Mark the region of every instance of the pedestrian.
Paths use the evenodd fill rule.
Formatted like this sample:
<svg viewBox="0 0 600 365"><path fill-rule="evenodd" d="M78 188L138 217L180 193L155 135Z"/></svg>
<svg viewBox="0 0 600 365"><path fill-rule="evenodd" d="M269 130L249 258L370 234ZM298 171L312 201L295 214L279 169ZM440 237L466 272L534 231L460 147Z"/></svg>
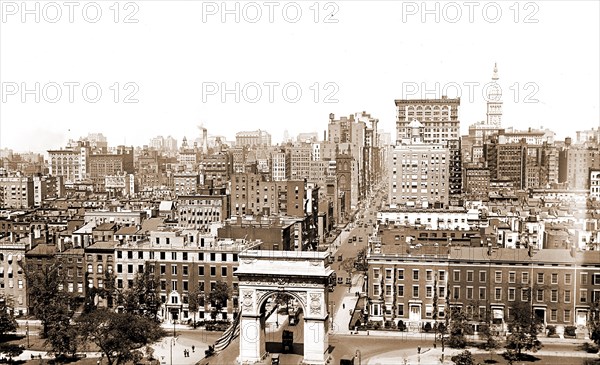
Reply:
<svg viewBox="0 0 600 365"><path fill-rule="evenodd" d="M345 309L345 303L343 303L343 309Z"/></svg>
<svg viewBox="0 0 600 365"><path fill-rule="evenodd" d="M421 347L419 346L417 347L418 353L419 355L421 352Z"/></svg>
<svg viewBox="0 0 600 365"><path fill-rule="evenodd" d="M195 352L195 347L196 346L192 345L192 352Z"/></svg>

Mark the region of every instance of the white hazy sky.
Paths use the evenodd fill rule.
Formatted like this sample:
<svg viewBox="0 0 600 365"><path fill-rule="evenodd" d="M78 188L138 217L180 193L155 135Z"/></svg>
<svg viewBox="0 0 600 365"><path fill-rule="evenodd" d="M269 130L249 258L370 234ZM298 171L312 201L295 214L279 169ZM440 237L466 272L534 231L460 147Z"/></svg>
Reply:
<svg viewBox="0 0 600 365"><path fill-rule="evenodd" d="M29 11L39 5L39 22L17 2L1 0L0 45L0 77L2 84L2 102L0 112L0 148L39 151L64 146L68 139L101 131L111 144L144 145L155 135L196 138L196 125L203 123L210 133L234 138L235 131L261 129L271 132L275 143L280 141L286 128L292 136L300 132L319 132L320 137L327 126L328 114L347 115L364 110L379 118L381 128L395 132L395 98L435 96L435 85L460 85L462 94L460 116L463 134L471 123L485 119L484 85L491 79L494 62L498 63L504 103L504 126L553 128L560 138L599 125L599 60L600 10L598 1L476 2L436 3L428 2L427 9L435 11L422 21L423 2L362 1L308 2L274 2L273 23L269 18L269 4L239 2L239 24L231 14L222 22L222 2L174 1L90 2L73 2L73 23L69 18L69 7L63 3L29 2ZM219 94L203 96L203 85L226 83L231 90L236 82L243 86L253 82L262 86L262 98L255 103L229 95L223 103ZM295 82L303 94L296 104L283 99L282 85ZM96 83L103 93L96 104L83 99L82 85ZM23 87L33 89L39 83L40 100L36 103L34 94L23 94ZM296 24L286 20L281 11L286 6L289 21L296 16L295 8L303 10ZM134 90L137 103L123 103L123 98ZM276 83L272 104L265 83ZM334 9L337 23L323 22ZM63 94L58 102L51 103L58 86ZM77 83L70 103L68 83ZM262 18L253 24L257 6L262 10ZM253 99L256 89L248 87L246 98ZM329 92L335 92L333 103L324 102ZM402 95L416 86L420 89L412 95ZM448 88L449 97L456 95L456 88ZM127 14L138 23L125 23ZM97 7L103 11L94 24ZM88 97L94 98L94 88L88 88ZM319 7L318 22L314 23L315 9ZM294 98L294 88L289 88L287 96ZM115 103L115 82L120 90ZM320 93L315 103L315 82ZM228 9L234 9L235 2L227 2ZM469 83L478 83L470 92ZM426 96L423 87L431 91Z"/></svg>

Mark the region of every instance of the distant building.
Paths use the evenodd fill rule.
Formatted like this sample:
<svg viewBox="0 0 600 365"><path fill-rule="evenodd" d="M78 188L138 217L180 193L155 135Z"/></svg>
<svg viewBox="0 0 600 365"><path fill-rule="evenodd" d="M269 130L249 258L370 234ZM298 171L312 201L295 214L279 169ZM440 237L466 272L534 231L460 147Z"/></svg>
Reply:
<svg viewBox="0 0 600 365"><path fill-rule="evenodd" d="M415 120L419 121L422 125L423 131L423 143L428 144L446 144L448 140L455 140L459 138L460 127L459 114L460 98L450 99L443 95L441 99L395 100L397 113L396 128L397 136L396 140L398 144L402 140L410 137L412 127L409 125Z"/></svg>
<svg viewBox="0 0 600 365"><path fill-rule="evenodd" d="M240 147L249 146L249 147L256 146L271 146L271 136L268 132L260 130L256 130L258 131L240 132L236 133L236 147Z"/></svg>
<svg viewBox="0 0 600 365"><path fill-rule="evenodd" d="M388 169L390 178L388 200L390 207L405 206L416 206L420 207L435 206L448 206L450 189L449 184L449 152L446 146L441 144L435 144L423 141L424 125L417 120L413 120L408 126L410 132L404 132L402 141L391 149Z"/></svg>

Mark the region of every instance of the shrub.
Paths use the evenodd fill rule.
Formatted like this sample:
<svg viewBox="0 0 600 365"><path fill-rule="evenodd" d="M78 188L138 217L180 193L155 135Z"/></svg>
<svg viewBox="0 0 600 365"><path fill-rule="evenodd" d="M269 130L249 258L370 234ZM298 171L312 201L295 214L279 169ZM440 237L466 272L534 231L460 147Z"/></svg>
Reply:
<svg viewBox="0 0 600 365"><path fill-rule="evenodd" d="M588 344L587 342L582 345L582 349L587 352L590 353L597 353L599 349L596 345L589 343Z"/></svg>
<svg viewBox="0 0 600 365"><path fill-rule="evenodd" d="M474 360L472 355L470 351L466 350L464 351L451 357L451 360L457 365L475 365Z"/></svg>
<svg viewBox="0 0 600 365"><path fill-rule="evenodd" d="M550 336L556 335L556 326L550 325L548 326L547 327L548 332L547 335Z"/></svg>
<svg viewBox="0 0 600 365"><path fill-rule="evenodd" d="M565 335L568 336L575 337L576 335L576 327L574 326L566 326L565 329Z"/></svg>
<svg viewBox="0 0 600 365"><path fill-rule="evenodd" d="M397 326L399 331L406 331L406 327L405 323L401 320L399 320Z"/></svg>
<svg viewBox="0 0 600 365"><path fill-rule="evenodd" d="M373 329L375 330L379 330L381 327L382 323L378 321L376 322L374 322L373 325Z"/></svg>
<svg viewBox="0 0 600 365"><path fill-rule="evenodd" d="M424 330L427 334L428 333L432 330L432 326L430 322L426 322L424 326Z"/></svg>

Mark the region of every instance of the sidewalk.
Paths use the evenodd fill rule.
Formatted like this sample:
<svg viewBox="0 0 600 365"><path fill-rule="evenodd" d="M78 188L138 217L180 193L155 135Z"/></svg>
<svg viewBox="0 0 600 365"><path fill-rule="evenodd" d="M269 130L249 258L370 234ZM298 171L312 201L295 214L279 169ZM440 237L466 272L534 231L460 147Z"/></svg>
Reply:
<svg viewBox="0 0 600 365"><path fill-rule="evenodd" d="M372 357L367 362L368 365L372 365L425 364L429 365L438 364L453 364L450 357L465 350L463 349L456 349L446 348L444 352L444 362L441 361L442 353L440 346L436 348L421 348L421 354L417 354L417 349L408 349L393 351ZM542 349L532 354L536 356L553 356L575 358L584 358L597 359L599 355L587 353L582 351L550 351ZM489 354L489 352L481 349L473 348L467 348L473 354ZM502 349L496 353L502 353Z"/></svg>
<svg viewBox="0 0 600 365"><path fill-rule="evenodd" d="M360 274L354 274L352 278L352 286L349 292L346 292L342 300L342 305L339 306L333 318L333 325L331 326L330 333L335 334L349 335L350 333L349 324L353 313L359 298L355 293L361 291L362 289L364 277ZM344 290L347 290L345 286Z"/></svg>

